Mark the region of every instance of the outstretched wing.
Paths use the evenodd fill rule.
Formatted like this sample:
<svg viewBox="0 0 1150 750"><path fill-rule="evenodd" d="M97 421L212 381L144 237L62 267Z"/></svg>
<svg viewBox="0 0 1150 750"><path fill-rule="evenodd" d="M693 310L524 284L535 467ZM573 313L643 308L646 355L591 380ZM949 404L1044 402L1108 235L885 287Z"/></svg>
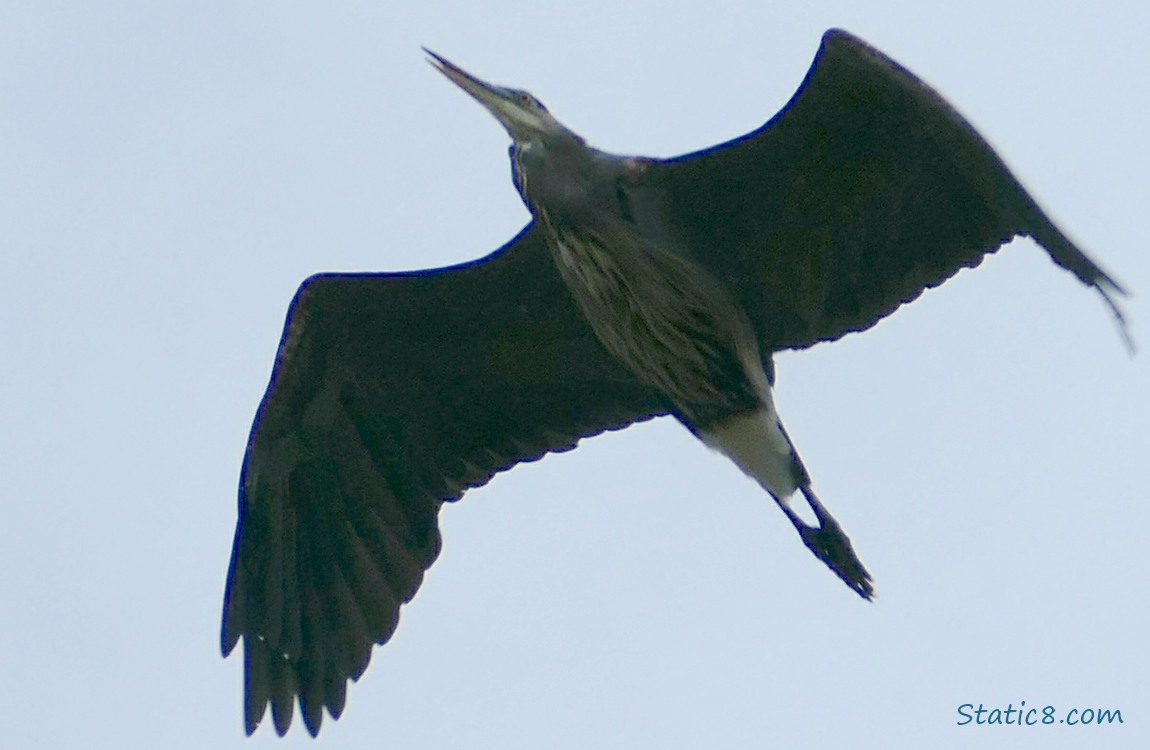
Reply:
<svg viewBox="0 0 1150 750"><path fill-rule="evenodd" d="M224 603L222 647L225 656L244 638L246 729L253 732L270 701L278 734L289 729L296 695L309 732L318 732L324 705L335 718L342 712L347 679L357 679L367 666L373 644L385 642L395 629L400 606L411 599L441 546L436 517L440 506L517 463L574 447L578 439L666 412L665 402L611 359L578 314L550 258L542 235L531 226L506 246L480 262L412 274L317 275L304 282L293 301L268 390L258 410L245 457L239 492L239 516Z"/></svg>
<svg viewBox="0 0 1150 750"><path fill-rule="evenodd" d="M1029 235L1045 248L1055 262L1100 292L1121 322L1113 297L1121 288L1054 226L981 136L942 97L888 57L843 31L828 31L804 82L784 109L761 128L745 136L707 150L651 164L635 187L639 200L659 211L656 220L674 225L677 238L706 267L736 292L769 350L806 347L866 328L965 267L972 267L1016 235Z"/></svg>

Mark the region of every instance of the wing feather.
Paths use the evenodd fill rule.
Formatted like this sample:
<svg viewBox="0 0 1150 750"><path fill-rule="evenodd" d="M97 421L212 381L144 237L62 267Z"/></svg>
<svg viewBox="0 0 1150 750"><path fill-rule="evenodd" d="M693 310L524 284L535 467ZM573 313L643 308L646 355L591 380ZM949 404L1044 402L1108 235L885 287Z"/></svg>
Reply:
<svg viewBox="0 0 1150 750"><path fill-rule="evenodd" d="M761 129L716 147L650 165L636 187L639 205L656 206L655 223L673 225L677 238L709 270L735 290L769 350L806 347L869 328L891 312L965 268L973 267L1016 235L1029 235L1045 248L1055 262L1101 293L1121 322L1114 296L1123 290L1052 223L983 138L940 95L894 61L844 31L832 30L827 33L806 78L789 103Z"/></svg>
<svg viewBox="0 0 1150 750"><path fill-rule="evenodd" d="M440 549L438 508L515 464L572 447L583 437L667 412L663 400L611 360L574 309L540 234L530 227L509 244L484 260L451 268L411 274L318 275L304 283L292 304L271 381L253 426L241 479L239 518L225 597L222 648L227 655L243 637L245 654L245 723L249 734L258 726L270 702L277 733L287 732L297 696L306 728L318 733L324 708L335 718L343 711L347 679L356 680L367 667L373 645L386 642L396 629L401 605L412 598Z"/></svg>

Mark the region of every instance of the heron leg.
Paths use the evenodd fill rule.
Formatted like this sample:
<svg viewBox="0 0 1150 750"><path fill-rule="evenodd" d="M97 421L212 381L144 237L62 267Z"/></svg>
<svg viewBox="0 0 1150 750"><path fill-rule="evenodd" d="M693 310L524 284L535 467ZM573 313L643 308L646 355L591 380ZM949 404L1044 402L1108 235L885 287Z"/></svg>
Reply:
<svg viewBox="0 0 1150 750"><path fill-rule="evenodd" d="M779 505L795 527L807 548L853 590L866 600L872 600L874 592L872 577L860 561L847 536L840 525L818 499L807 482L798 487L818 520L819 526L809 526L786 502L778 501Z"/></svg>
<svg viewBox="0 0 1150 750"><path fill-rule="evenodd" d="M810 477L780 421L767 394L761 407L754 411L732 415L703 429L695 428L685 419L680 420L707 445L728 457L746 474L757 481L775 500L799 533L805 545L854 591L867 600L872 599L874 590L871 576L859 560L842 528L813 492L810 485ZM801 491L818 525L811 525L796 512L790 501L796 490Z"/></svg>

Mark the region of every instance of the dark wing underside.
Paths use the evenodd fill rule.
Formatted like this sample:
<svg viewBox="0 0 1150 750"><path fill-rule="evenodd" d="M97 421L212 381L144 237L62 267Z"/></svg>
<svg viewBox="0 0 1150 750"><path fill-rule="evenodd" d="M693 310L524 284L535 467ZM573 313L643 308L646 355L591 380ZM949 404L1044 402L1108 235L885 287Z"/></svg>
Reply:
<svg viewBox="0 0 1150 750"><path fill-rule="evenodd" d="M498 252L473 264L413 274L319 275L303 283L293 302L269 387L257 415L246 453L240 489L239 518L225 596L222 643L225 656L244 638L246 729L253 732L270 701L278 733L288 730L297 694L308 730L317 733L325 706L334 717L342 712L347 679L357 679L367 666L373 644L386 642L396 627L400 606L411 599L441 546L436 517L440 506L515 464L574 447L578 439L666 412L664 403L610 359L576 311L539 233L531 227Z"/></svg>
<svg viewBox="0 0 1150 750"><path fill-rule="evenodd" d="M297 695L309 731L318 731L324 706L336 717L343 709L346 682L363 674L374 643L385 643L439 550L438 507L516 463L575 446L577 439L666 412L666 403L608 357L571 302L539 233L530 228L498 252L473 264L413 274L316 276L304 283L293 302L269 389L259 409L245 457L237 528L225 599L222 645L225 655L245 639L245 724L251 733L271 702L277 732L287 731ZM901 305L981 259L1017 234L1031 235L1060 264L1111 301L1118 286L1054 227L979 135L934 92L892 61L846 33L829 31L805 80L788 105L761 129L735 141L651 166L629 189L640 225L683 246L718 279L730 286L758 329L766 351L805 347L869 327Z"/></svg>
<svg viewBox="0 0 1150 750"><path fill-rule="evenodd" d="M1101 292L1121 321L1110 294L1121 289L1050 222L986 142L938 94L892 60L844 31L829 31L800 89L782 111L757 131L711 149L652 164L635 189L641 202L646 188L660 220L669 222L694 257L735 290L769 350L805 347L866 328L965 267L972 267L1015 235L1030 235L1049 252L1055 262Z"/></svg>

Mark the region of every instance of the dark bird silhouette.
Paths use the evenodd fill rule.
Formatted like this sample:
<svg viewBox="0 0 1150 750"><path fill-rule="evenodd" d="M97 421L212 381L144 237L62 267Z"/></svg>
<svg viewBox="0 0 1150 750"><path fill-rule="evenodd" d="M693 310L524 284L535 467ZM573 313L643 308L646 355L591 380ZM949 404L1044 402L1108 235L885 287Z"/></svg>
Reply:
<svg viewBox="0 0 1150 750"><path fill-rule="evenodd" d="M292 301L275 365L248 442L239 489L239 516L225 594L221 650L228 655L243 636L246 730L254 731L270 702L277 733L288 730L297 696L308 731L318 733L324 707L337 719L344 708L347 680L362 676L374 645L386 642L439 550L438 509L518 463L572 448L582 438L662 415L673 416L709 446L728 456L775 499L809 549L862 598L872 597L872 581L844 532L822 503L773 406L773 354L860 332L1020 234L1030 236L1079 281L1097 290L1121 323L1117 284L1055 227L984 140L935 92L893 61L843 31L829 31L796 95L772 120L745 137L669 160L614 156L589 147L526 92L488 85L432 52L432 64L490 111L510 134L514 182L534 218L514 239L485 258L453 267L398 274L320 274L305 280Z"/></svg>

